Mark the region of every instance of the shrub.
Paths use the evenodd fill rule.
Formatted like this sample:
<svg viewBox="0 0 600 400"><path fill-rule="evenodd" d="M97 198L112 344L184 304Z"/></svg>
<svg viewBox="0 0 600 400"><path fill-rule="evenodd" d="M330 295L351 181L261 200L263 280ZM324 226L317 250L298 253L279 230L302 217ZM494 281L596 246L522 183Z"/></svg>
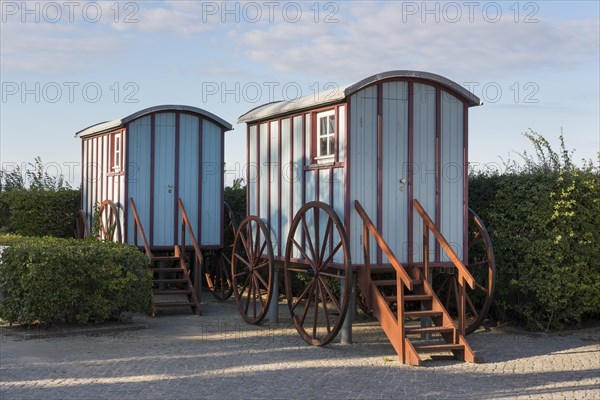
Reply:
<svg viewBox="0 0 600 400"><path fill-rule="evenodd" d="M0 192L0 234L10 232L10 205L7 200L7 196L2 192Z"/></svg>
<svg viewBox="0 0 600 400"><path fill-rule="evenodd" d="M62 239L46 237L42 238L20 238L13 236L0 236L0 244L6 244L11 246L4 249L0 266L0 285L4 290L7 297L0 302L0 318L10 322L17 322L23 324L42 323L46 324L59 323L97 323L118 318L123 311L140 312L149 312L152 293L152 275L147 266L147 259L139 250L129 245L91 240Z"/></svg>
<svg viewBox="0 0 600 400"><path fill-rule="evenodd" d="M494 247L497 271L496 309L499 319L520 321L533 329L561 329L566 323L579 322L584 318L598 313L600 309L600 184L600 170L589 161L582 167L576 167L571 161L571 155L564 147L561 135L561 153L554 152L544 138L534 133L526 135L533 143L538 156L537 160L524 154L525 165L519 170L512 165L504 174L476 174L470 177L469 202L471 207L482 216L490 231Z"/></svg>
<svg viewBox="0 0 600 400"><path fill-rule="evenodd" d="M0 232L10 232L25 236L50 236L67 238L73 236L73 228L74 214L81 206L81 196L79 190L60 190L56 191L42 190L27 190L23 189L4 192L0 192Z"/></svg>
<svg viewBox="0 0 600 400"><path fill-rule="evenodd" d="M246 186L242 186L243 179L235 179L232 186L225 187L224 192L224 198L231 208L235 216L236 220L238 224L246 217Z"/></svg>

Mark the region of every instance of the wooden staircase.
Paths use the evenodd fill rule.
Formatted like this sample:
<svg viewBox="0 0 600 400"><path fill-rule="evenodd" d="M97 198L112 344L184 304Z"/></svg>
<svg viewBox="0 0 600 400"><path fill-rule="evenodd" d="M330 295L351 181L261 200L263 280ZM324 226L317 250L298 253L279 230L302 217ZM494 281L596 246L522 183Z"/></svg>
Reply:
<svg viewBox="0 0 600 400"><path fill-rule="evenodd" d="M367 305L378 320L397 353L402 363L418 366L423 362L419 353L450 353L457 359L469 362L480 362L474 354L464 336L464 314L465 284L474 285L473 278L433 223L416 199L413 205L423 220L423 267L411 267L409 271L400 263L358 201L355 201L355 208L363 221L363 244L365 264L359 269L359 284ZM454 322L435 293L429 281L429 230L433 233L436 239L449 256L457 270L460 286L459 292L462 298L459 304L459 312L458 325ZM370 235L390 261L391 266L370 266ZM396 279L377 279L385 272L396 275Z"/></svg>
<svg viewBox="0 0 600 400"><path fill-rule="evenodd" d="M171 308L190 307L196 315L200 315L200 308L198 299L192 283L189 270L185 262L185 258L179 246L175 244L172 255L154 255L150 260L150 267L154 273L153 282L154 287L153 294L153 316L155 316L157 308Z"/></svg>
<svg viewBox="0 0 600 400"><path fill-rule="evenodd" d="M182 217L181 245L175 244L172 251L152 252L141 224L133 198L129 198L134 220L134 242L137 246L137 235L139 230L144 249L149 261L149 267L153 272L153 290L152 315L156 316L157 308L173 308L190 307L196 315L201 315L199 297L192 282L190 270L185 259L186 254L185 245L185 231L188 230L196 258L196 270L194 275L198 277L197 269L202 263L202 254L195 238L181 199L179 199L179 207Z"/></svg>

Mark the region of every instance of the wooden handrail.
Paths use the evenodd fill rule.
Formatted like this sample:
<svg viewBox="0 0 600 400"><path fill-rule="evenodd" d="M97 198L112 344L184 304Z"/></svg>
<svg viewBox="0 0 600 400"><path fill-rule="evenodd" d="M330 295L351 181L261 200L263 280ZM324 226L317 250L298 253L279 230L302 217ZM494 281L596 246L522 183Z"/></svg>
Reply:
<svg viewBox="0 0 600 400"><path fill-rule="evenodd" d="M183 240L182 246L185 246L185 236L183 235L184 231L184 227L186 228L190 236L191 241L193 246L196 253L201 257L201 252L200 248L193 231L192 226L187 215L186 210L180 197L178 201L179 208L181 212L182 232L182 242Z"/></svg>
<svg viewBox="0 0 600 400"><path fill-rule="evenodd" d="M130 202L133 213L134 223L134 243L137 247L137 231L139 230L143 243L146 255L150 261L153 259L152 253L148 244L145 233L138 214L136 208L135 203L132 197L130 197Z"/></svg>
<svg viewBox="0 0 600 400"><path fill-rule="evenodd" d="M363 225L374 238L396 271L400 279L409 290L413 290L413 284L411 278L405 269L396 257L393 252L378 231L358 200L355 200L355 208L359 215L363 221ZM368 242L369 238L367 237L363 237L363 242Z"/></svg>
<svg viewBox="0 0 600 400"><path fill-rule="evenodd" d="M414 207L421 217L424 223L424 228L427 227L433 234L436 239L447 254L459 273L459 277L465 280L471 288L474 288L475 280L461 260L458 257L452 248L437 228L417 199L413 200Z"/></svg>

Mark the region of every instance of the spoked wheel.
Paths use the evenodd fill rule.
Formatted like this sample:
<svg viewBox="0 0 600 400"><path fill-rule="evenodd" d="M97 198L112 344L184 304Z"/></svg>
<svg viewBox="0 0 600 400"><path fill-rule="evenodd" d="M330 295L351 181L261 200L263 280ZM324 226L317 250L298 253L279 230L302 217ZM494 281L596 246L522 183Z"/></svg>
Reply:
<svg viewBox="0 0 600 400"><path fill-rule="evenodd" d="M469 334L475 331L485 319L492 303L495 280L495 264L492 244L487 230L481 219L473 210L469 208L469 225L468 262L466 266L475 280L475 286L473 290L467 285L466 290L465 333ZM452 316L456 316L459 292L457 275L452 273L442 273L435 277L436 293Z"/></svg>
<svg viewBox="0 0 600 400"><path fill-rule="evenodd" d="M84 210L78 210L75 214L73 227L74 235L75 239L84 239L89 236L89 232L87 220L87 217L83 211Z"/></svg>
<svg viewBox="0 0 600 400"><path fill-rule="evenodd" d="M119 219L119 210L111 200L104 200L101 204L98 212L100 240L107 240L121 242L122 240L121 225Z"/></svg>
<svg viewBox="0 0 600 400"><path fill-rule="evenodd" d="M224 247L210 254L206 259L206 272L205 274L209 289L213 296L219 300L226 300L233 294L233 288L231 276L231 259L233 248L233 243L237 227L233 211L225 201L224 206Z"/></svg>
<svg viewBox="0 0 600 400"><path fill-rule="evenodd" d="M271 240L267 227L259 217L249 216L242 221L236 232L233 247L233 256L231 261L233 291L240 314L248 323L257 324L263 320L267 313L272 294L272 282L274 274L274 260Z"/></svg>
<svg viewBox="0 0 600 400"><path fill-rule="evenodd" d="M348 308L351 285L351 262L347 237L340 219L329 205L319 202L309 202L300 209L293 220L287 240L284 269L287 302L293 322L300 335L307 343L318 346L326 345L334 339L340 330Z"/></svg>

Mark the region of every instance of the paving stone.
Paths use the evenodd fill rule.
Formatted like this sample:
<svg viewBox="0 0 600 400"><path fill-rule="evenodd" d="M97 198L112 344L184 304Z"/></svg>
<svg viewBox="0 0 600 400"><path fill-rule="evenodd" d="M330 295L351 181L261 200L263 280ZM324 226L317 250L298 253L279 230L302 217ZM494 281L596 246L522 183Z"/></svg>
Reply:
<svg viewBox="0 0 600 400"><path fill-rule="evenodd" d="M254 398L275 399L279 398L378 399L414 398L433 399L513 399L600 399L600 349L598 329L559 335L533 335L515 331L488 330L477 332L467 337L471 346L485 360L484 364L468 364L449 359L427 361L419 368L402 365L375 321L360 321L355 324L353 345L334 344L319 348L306 345L300 338L282 309L279 324L246 325L238 314L233 299L223 303L208 301L203 304L203 316L183 314L155 317L136 316L134 322L148 326L144 330L95 336L76 336L22 340L5 336L0 339L0 399L115 399Z"/></svg>

